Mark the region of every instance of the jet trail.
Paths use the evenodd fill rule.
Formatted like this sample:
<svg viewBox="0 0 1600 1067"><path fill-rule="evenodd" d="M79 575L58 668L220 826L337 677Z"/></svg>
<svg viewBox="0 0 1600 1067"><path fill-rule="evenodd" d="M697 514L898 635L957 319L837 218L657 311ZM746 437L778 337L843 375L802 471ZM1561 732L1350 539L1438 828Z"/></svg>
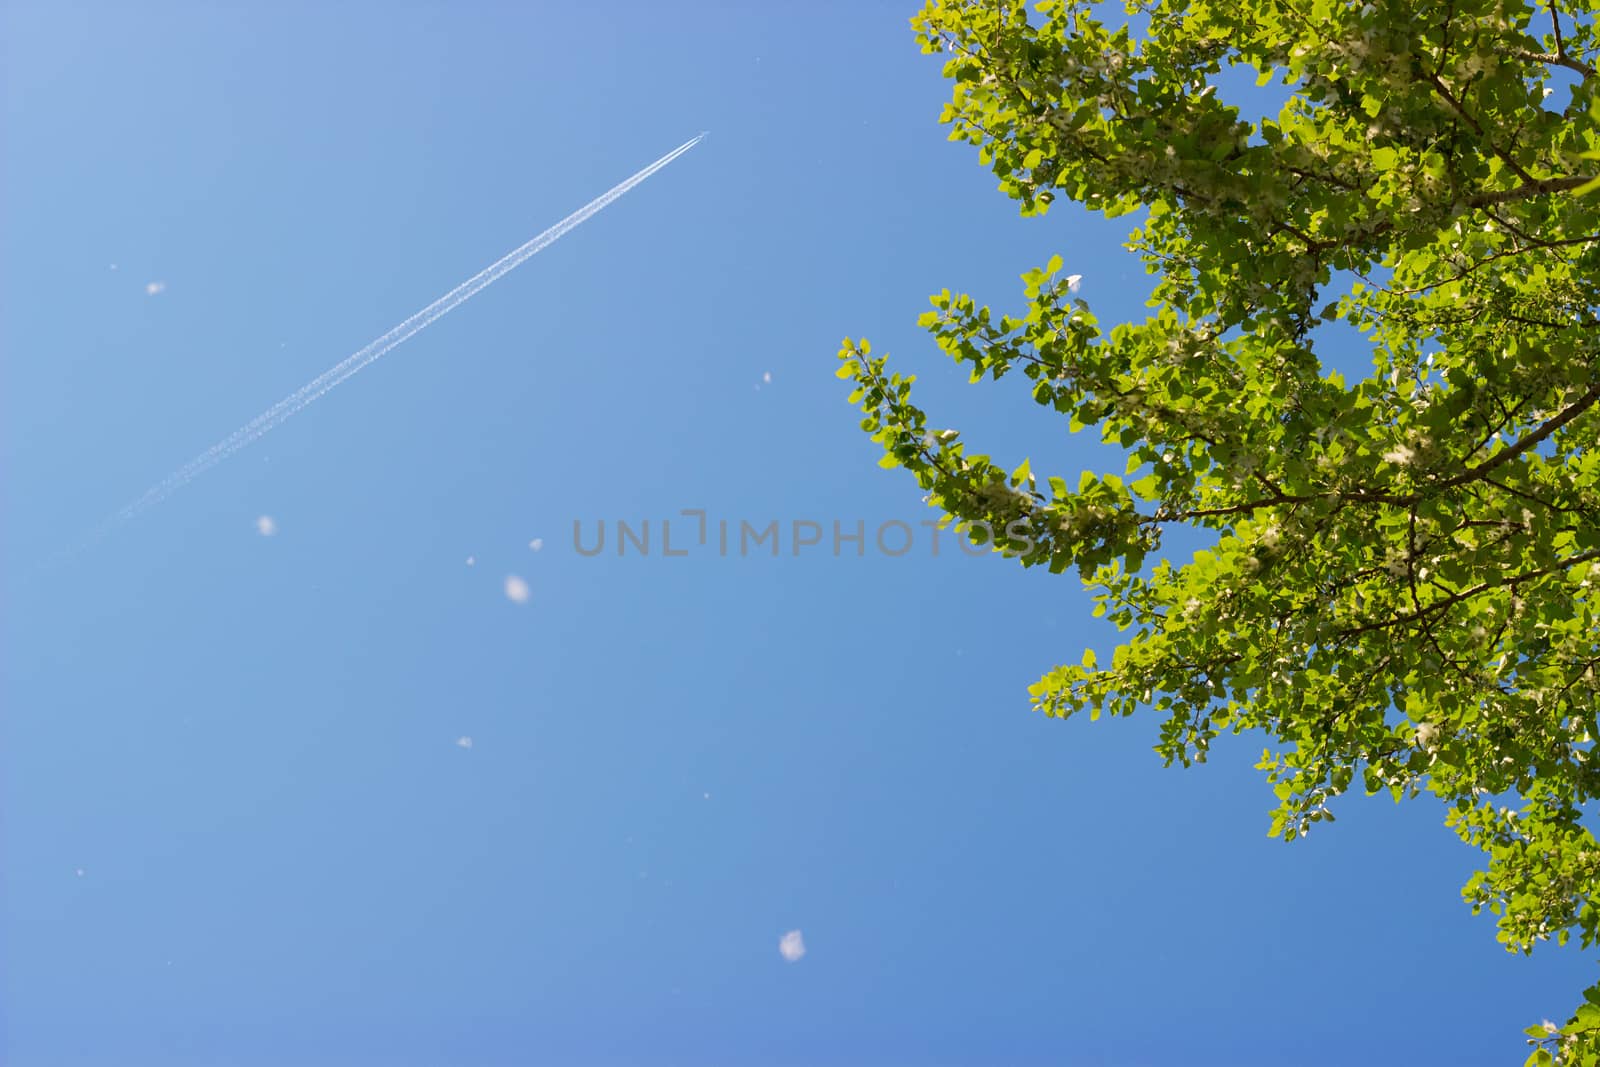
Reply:
<svg viewBox="0 0 1600 1067"><path fill-rule="evenodd" d="M252 443L312 403L556 241L688 151L707 135L703 132L620 183L506 255L297 390L171 474L105 523L102 532L130 519L162 501L206 471Z"/></svg>

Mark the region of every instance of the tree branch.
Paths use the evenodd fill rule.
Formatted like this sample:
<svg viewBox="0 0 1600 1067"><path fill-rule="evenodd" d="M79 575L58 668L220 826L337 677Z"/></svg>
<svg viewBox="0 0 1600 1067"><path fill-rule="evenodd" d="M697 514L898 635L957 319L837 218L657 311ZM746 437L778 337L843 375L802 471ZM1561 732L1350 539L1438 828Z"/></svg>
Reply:
<svg viewBox="0 0 1600 1067"><path fill-rule="evenodd" d="M1556 53L1540 53L1518 49L1514 49L1509 53L1516 57L1532 61L1562 66L1581 74L1586 78L1594 76L1594 68L1583 62L1560 52Z"/></svg>
<svg viewBox="0 0 1600 1067"><path fill-rule="evenodd" d="M1400 625L1442 612L1456 604L1490 590L1515 586L1530 580L1600 558L1600 549L1594 549L1565 558L1549 566L1496 581L1483 583L1426 605L1418 611L1396 615L1386 619L1376 620L1336 632L1338 637L1347 637Z"/></svg>
<svg viewBox="0 0 1600 1067"><path fill-rule="evenodd" d="M1600 384L1593 386L1576 401L1528 435L1505 450L1492 456L1481 463L1451 478L1431 484L1430 489L1445 489L1480 479L1487 473L1507 463L1535 447L1554 433L1600 401Z"/></svg>
<svg viewBox="0 0 1600 1067"><path fill-rule="evenodd" d="M1593 180L1593 176L1574 176L1569 177L1526 180L1524 185L1512 189L1481 193L1470 198L1467 202L1469 206L1480 207L1520 200L1556 192L1562 192L1578 188Z"/></svg>

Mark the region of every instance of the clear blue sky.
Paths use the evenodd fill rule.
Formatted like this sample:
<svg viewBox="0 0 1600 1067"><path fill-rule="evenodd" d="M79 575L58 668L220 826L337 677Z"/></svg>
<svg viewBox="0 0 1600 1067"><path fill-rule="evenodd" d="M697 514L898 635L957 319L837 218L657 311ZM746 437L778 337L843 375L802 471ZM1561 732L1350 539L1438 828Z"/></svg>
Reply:
<svg viewBox="0 0 1600 1067"><path fill-rule="evenodd" d="M1436 806L1347 798L1338 823L1291 847L1265 837L1271 800L1247 738L1188 773L1159 766L1153 720L1059 724L1029 711L1024 688L1050 665L1112 642L1075 581L930 548L924 527L907 557L832 555L830 524L928 518L909 477L881 470L833 371L840 338L865 335L923 376L927 405L997 456L1068 476L1104 454L1031 405L1021 384L972 389L913 325L929 294L946 285L1014 306L1021 272L1061 252L1103 322L1141 314L1145 283L1118 245L1127 227L1060 208L1044 220L1020 220L969 149L944 142L938 62L916 52L903 3L661 5L18 3L4 10L4 1019L8 1065L43 1065L1032 1064L1520 1063L1520 1027L1569 1009L1594 968L1574 951L1510 958L1457 896L1477 857L1443 829ZM42 578L34 568L183 462L517 244L703 128L709 139L596 218L258 443ZM572 523L663 518L697 506L715 518L823 522L824 546L778 558L579 556ZM794 929L808 952L787 962L778 941ZM508 575L527 581L527 603L507 599Z"/></svg>

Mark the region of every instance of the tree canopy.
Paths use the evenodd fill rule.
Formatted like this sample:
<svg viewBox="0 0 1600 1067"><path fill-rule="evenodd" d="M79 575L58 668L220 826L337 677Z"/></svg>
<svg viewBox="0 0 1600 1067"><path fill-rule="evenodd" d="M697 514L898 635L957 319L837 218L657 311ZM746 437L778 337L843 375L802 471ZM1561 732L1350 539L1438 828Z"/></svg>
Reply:
<svg viewBox="0 0 1600 1067"><path fill-rule="evenodd" d="M1166 0L1113 9L1076 0L932 0L912 21L923 50L947 56L949 138L973 145L1026 216L1041 216L1060 198L1138 223L1128 242L1153 276L1148 318L1102 327L1059 257L1023 275L1025 305L1006 315L946 289L920 322L976 382L1020 371L1033 400L1128 452L1126 470L1051 477L983 454L912 404L912 384L864 341L843 343L841 371L888 466L908 468L945 518L1025 565L1076 571L1122 636L1109 665L1087 653L1031 686L1032 704L1050 716L1153 713L1162 719L1157 750L1169 764L1202 761L1219 734L1252 731L1271 742L1259 761L1278 798L1270 832L1292 840L1331 816L1329 802L1349 788L1442 800L1448 827L1488 856L1462 892L1473 908L1496 914L1499 941L1522 953L1547 940L1600 941L1600 845L1594 836L1600 720L1600 258L1599 0L1551 9L1515 0ZM1531 1062L1600 1063L1600 983L1563 1022L1530 1027ZM1223 93L1229 71L1280 85L1278 114L1250 119L1256 92ZM1161 554L1164 530L1200 531L1209 545L1184 563ZM1371 375L1347 382L1324 356L1370 353Z"/></svg>

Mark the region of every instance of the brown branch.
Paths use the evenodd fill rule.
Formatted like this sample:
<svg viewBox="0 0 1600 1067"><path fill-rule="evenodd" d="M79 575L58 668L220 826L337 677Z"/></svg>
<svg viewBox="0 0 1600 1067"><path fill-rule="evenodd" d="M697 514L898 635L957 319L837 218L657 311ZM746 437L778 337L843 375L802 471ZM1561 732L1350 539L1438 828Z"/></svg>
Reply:
<svg viewBox="0 0 1600 1067"><path fill-rule="evenodd" d="M1464 107L1454 96L1437 72L1425 72L1425 79L1450 106L1461 119L1466 122L1481 137L1487 137L1486 132L1480 124L1467 113ZM1537 181L1512 157L1490 139L1489 146L1492 152L1526 183L1532 184Z"/></svg>
<svg viewBox="0 0 1600 1067"><path fill-rule="evenodd" d="M1396 615L1388 619L1376 620L1354 627L1336 631L1336 636L1349 637L1414 621L1426 616L1435 615L1447 610L1456 604L1490 590L1515 586L1530 580L1600 558L1600 549L1594 549L1565 558L1547 567L1521 573L1499 581L1485 582L1424 606L1420 611Z"/></svg>
<svg viewBox="0 0 1600 1067"><path fill-rule="evenodd" d="M1596 385L1571 405L1507 449L1451 478L1428 483L1427 490L1401 495L1370 490L1343 491L1333 490L1324 493L1301 494L1276 493L1230 505L1212 508L1193 509L1164 516L1141 516L1139 525L1250 513L1263 508L1303 503L1335 497L1352 502L1386 504L1397 507L1411 507L1430 493L1455 487L1484 479L1487 474L1532 449L1600 401L1600 385Z"/></svg>
<svg viewBox="0 0 1600 1067"><path fill-rule="evenodd" d="M1480 207L1524 199L1556 192L1562 192L1580 187L1593 180L1593 176L1574 176L1570 177L1538 179L1525 178L1525 184L1513 189L1482 193L1472 196L1467 202L1469 206Z"/></svg>
<svg viewBox="0 0 1600 1067"><path fill-rule="evenodd" d="M1509 232L1526 242L1525 246L1500 250L1478 258L1451 276L1419 286L1395 289L1376 284L1372 287L1387 293L1403 296L1423 293L1443 285L1462 280L1492 262L1525 254L1536 249L1551 249L1571 245L1585 244L1600 241L1600 233L1558 240L1546 240L1533 237L1491 212L1486 213Z"/></svg>
<svg viewBox="0 0 1600 1067"><path fill-rule="evenodd" d="M1587 515L1587 510L1581 507L1566 507L1486 476L1483 481L1496 488L1532 503L1540 505L1546 509L1568 514Z"/></svg>
<svg viewBox="0 0 1600 1067"><path fill-rule="evenodd" d="M1594 68L1570 57L1567 53L1559 21L1559 13L1556 7L1555 0L1549 0L1548 8L1551 20L1553 35L1556 47L1554 61L1581 73L1586 77L1594 76Z"/></svg>
<svg viewBox="0 0 1600 1067"><path fill-rule="evenodd" d="M1593 67L1581 61L1561 53L1540 53L1518 49L1513 49L1510 54L1519 58L1542 63L1562 66L1581 74L1586 78L1593 76L1595 72Z"/></svg>
<svg viewBox="0 0 1600 1067"><path fill-rule="evenodd" d="M1431 489L1446 489L1480 479L1486 474L1532 449L1600 401L1600 384L1597 384L1558 414L1505 450L1490 457L1481 463L1451 478L1430 484Z"/></svg>

